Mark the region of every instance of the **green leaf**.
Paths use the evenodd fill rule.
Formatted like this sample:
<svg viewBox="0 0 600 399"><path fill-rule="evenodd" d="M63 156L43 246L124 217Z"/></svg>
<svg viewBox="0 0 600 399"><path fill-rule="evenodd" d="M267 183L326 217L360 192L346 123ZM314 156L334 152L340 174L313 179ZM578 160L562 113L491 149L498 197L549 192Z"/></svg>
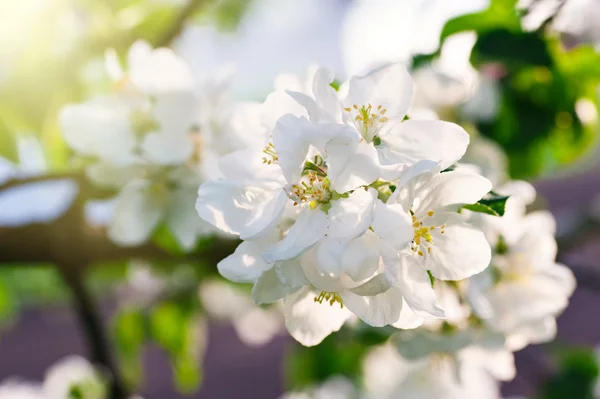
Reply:
<svg viewBox="0 0 600 399"><path fill-rule="evenodd" d="M193 393L199 386L202 380L202 371L200 367L198 359L192 354L185 353L187 354L177 357L173 360L173 364L175 383L179 391L185 393Z"/></svg>
<svg viewBox="0 0 600 399"><path fill-rule="evenodd" d="M125 381L132 386L139 386L142 380L141 353L142 348L146 340L146 322L145 317L141 311L137 309L127 309L122 311L113 319L113 326L116 343L117 353Z"/></svg>
<svg viewBox="0 0 600 399"><path fill-rule="evenodd" d="M466 205L462 208L477 212L487 214L495 216L504 216L506 203L508 196L504 196L496 194L492 191L482 199L474 204Z"/></svg>
<svg viewBox="0 0 600 399"><path fill-rule="evenodd" d="M150 315L150 326L152 338L171 354L175 355L181 352L185 342L186 315L182 309L174 303L164 303L153 309Z"/></svg>
<svg viewBox="0 0 600 399"><path fill-rule="evenodd" d="M431 287L434 288L435 280L435 279L430 270L427 270L427 273L429 277L430 281Z"/></svg>

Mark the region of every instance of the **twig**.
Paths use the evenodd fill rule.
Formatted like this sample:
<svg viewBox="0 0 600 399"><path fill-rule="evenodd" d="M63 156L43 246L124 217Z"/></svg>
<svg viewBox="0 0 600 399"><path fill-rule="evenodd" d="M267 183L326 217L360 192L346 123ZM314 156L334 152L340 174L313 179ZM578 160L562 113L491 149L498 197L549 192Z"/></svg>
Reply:
<svg viewBox="0 0 600 399"><path fill-rule="evenodd" d="M127 397L125 386L121 380L118 370L111 355L110 346L104 331L101 317L93 300L87 290L83 281L82 270L78 270L61 264L58 268L65 282L71 291L73 299L73 306L76 311L81 326L87 338L91 353L90 352L92 362L103 367L106 371L110 373L110 399L126 399Z"/></svg>

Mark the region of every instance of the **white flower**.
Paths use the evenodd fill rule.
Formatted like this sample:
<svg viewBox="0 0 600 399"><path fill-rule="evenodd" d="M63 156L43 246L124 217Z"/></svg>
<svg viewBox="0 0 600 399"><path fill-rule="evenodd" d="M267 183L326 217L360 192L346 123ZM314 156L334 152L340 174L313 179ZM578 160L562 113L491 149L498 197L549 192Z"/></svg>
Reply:
<svg viewBox="0 0 600 399"><path fill-rule="evenodd" d="M200 108L213 110L209 99L215 98L215 109L224 108L221 97L214 91L197 92L198 88L186 63L167 48L152 49L146 42L135 42L130 49L127 58L127 71L122 68L114 51L108 51L106 57L106 69L113 82L113 93L95 98L85 103L65 106L61 114L61 122L66 141L75 151L77 155L88 159L87 175L95 183L119 190L112 219L108 225L108 236L120 245L137 245L146 241L161 223L165 224L182 248L188 250L193 249L198 236L209 234L214 229L194 216L195 189L211 168L206 166L215 162L211 152L228 150L220 148L216 137L219 123L203 117ZM216 120L221 114L213 112Z"/></svg>
<svg viewBox="0 0 600 399"><path fill-rule="evenodd" d="M103 378L86 359L78 356L70 356L61 360L46 371L43 387L45 394L48 399L62 399L68 397L71 391L76 388L81 394L81 397L85 399L103 399L106 394L106 389L105 382Z"/></svg>
<svg viewBox="0 0 600 399"><path fill-rule="evenodd" d="M0 385L0 399L48 399L44 393L40 385L35 383L24 382L17 379L9 379L4 381Z"/></svg>
<svg viewBox="0 0 600 399"><path fill-rule="evenodd" d="M289 392L280 397L280 399L358 399L361 397L359 392L350 380L345 377L339 376L332 376L318 386L299 392Z"/></svg>
<svg viewBox="0 0 600 399"><path fill-rule="evenodd" d="M401 253L401 262L416 263L414 267L420 267L423 274L428 269L433 276L442 280L460 280L478 273L488 266L491 258L491 251L483 233L467 221L465 217L457 212L463 205L478 202L491 188L491 183L486 179L474 173L452 171L435 174L430 172L421 174L396 190L386 203L377 207L373 230ZM411 227L412 241L409 252L404 243L404 233L400 234L395 221L407 217L408 211L412 220Z"/></svg>
<svg viewBox="0 0 600 399"><path fill-rule="evenodd" d="M505 216L500 221L483 216L484 227L495 251L490 268L472 279L469 286L469 297L475 311L493 330L503 332L508 336L512 345L517 349L533 342L537 343L552 339L556 331L555 318L567 305L569 298L575 287L575 280L571 270L555 261L557 249L554 237L555 229L554 219L548 212L540 211L525 214L525 205L532 201L535 192L532 187L522 182L514 182L501 188L500 192L514 192L515 196L508 198Z"/></svg>
<svg viewBox="0 0 600 399"><path fill-rule="evenodd" d="M390 346L381 346L370 352L364 362L364 380L367 398L376 399L389 399L401 397L408 399L460 399L464 398L499 399L500 395L498 384L493 376L485 366L485 361L492 362L496 360L493 356L487 356L481 357L464 348L460 354L458 363L451 355L442 353L432 354L417 360L409 360L402 357Z"/></svg>
<svg viewBox="0 0 600 399"><path fill-rule="evenodd" d="M434 120L404 120L413 99L413 83L405 67L400 64L392 64L376 70L364 76L353 76L337 93L330 85L334 78L330 71L321 68L315 75L312 90L312 97L301 93L289 92L297 101L306 107L313 128L320 132L331 129L330 123L345 125L346 129L339 128L336 136L331 137L324 149L327 154L330 178L338 181L331 186L338 192L345 192L359 185L367 184L381 177L386 180L394 180L411 165L423 160L439 162L443 170L456 162L465 153L469 140L468 134L460 127L451 123Z"/></svg>

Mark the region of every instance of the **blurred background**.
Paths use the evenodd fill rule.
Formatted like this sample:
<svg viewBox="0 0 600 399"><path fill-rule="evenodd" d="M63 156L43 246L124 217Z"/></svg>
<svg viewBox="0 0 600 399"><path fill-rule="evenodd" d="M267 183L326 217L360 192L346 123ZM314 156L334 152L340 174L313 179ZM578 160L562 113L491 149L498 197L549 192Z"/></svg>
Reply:
<svg viewBox="0 0 600 399"><path fill-rule="evenodd" d="M479 154L503 174L533 182L540 195L535 207L550 209L558 221L559 260L573 269L579 285L565 313L558 320L558 339L550 344L531 346L516 354L518 377L503 386L504 395L549 398L589 398L599 370L594 347L600 343L600 172L598 140L598 104L600 89L600 0L588 0L200 0L2 0L0 10L0 380L15 376L30 380L42 380L46 369L67 354L82 354L93 361L119 369L124 381L146 399L195 398L276 398L288 388L314 382L334 373L352 374L363 353L350 342L342 349L329 339L317 348L301 350L283 330L279 312L252 307L246 288L225 283L216 272L216 262L231 253L234 244L202 239L191 255L183 256L167 231L159 227L149 243L124 249L107 240L104 228L114 212L114 193L89 185L64 140L58 118L65 104L80 102L106 90L111 84L105 73L104 54L111 47L122 58L133 43L141 38L156 47L169 46L188 63L198 80L231 70L229 96L238 101L264 100L279 74L304 74L312 64L331 66L339 81L390 62L401 61L411 68L418 89L413 112L460 123L471 133L500 151ZM583 396L571 396L573 387L589 387ZM85 264L85 280L74 271Z"/></svg>

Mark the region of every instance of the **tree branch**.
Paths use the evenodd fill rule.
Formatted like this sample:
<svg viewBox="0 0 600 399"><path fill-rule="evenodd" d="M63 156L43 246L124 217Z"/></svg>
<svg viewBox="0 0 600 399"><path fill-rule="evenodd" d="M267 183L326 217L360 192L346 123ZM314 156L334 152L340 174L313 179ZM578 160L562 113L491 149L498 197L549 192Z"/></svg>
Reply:
<svg viewBox="0 0 600 399"><path fill-rule="evenodd" d="M86 336L90 349L90 355L93 363L100 366L110 374L110 384L109 397L112 399L126 399L127 395L124 383L121 381L118 369L111 354L109 342L105 334L101 317L93 300L86 288L81 269L64 265L59 265L58 269L71 292L72 296L73 306L76 312L81 326Z"/></svg>

